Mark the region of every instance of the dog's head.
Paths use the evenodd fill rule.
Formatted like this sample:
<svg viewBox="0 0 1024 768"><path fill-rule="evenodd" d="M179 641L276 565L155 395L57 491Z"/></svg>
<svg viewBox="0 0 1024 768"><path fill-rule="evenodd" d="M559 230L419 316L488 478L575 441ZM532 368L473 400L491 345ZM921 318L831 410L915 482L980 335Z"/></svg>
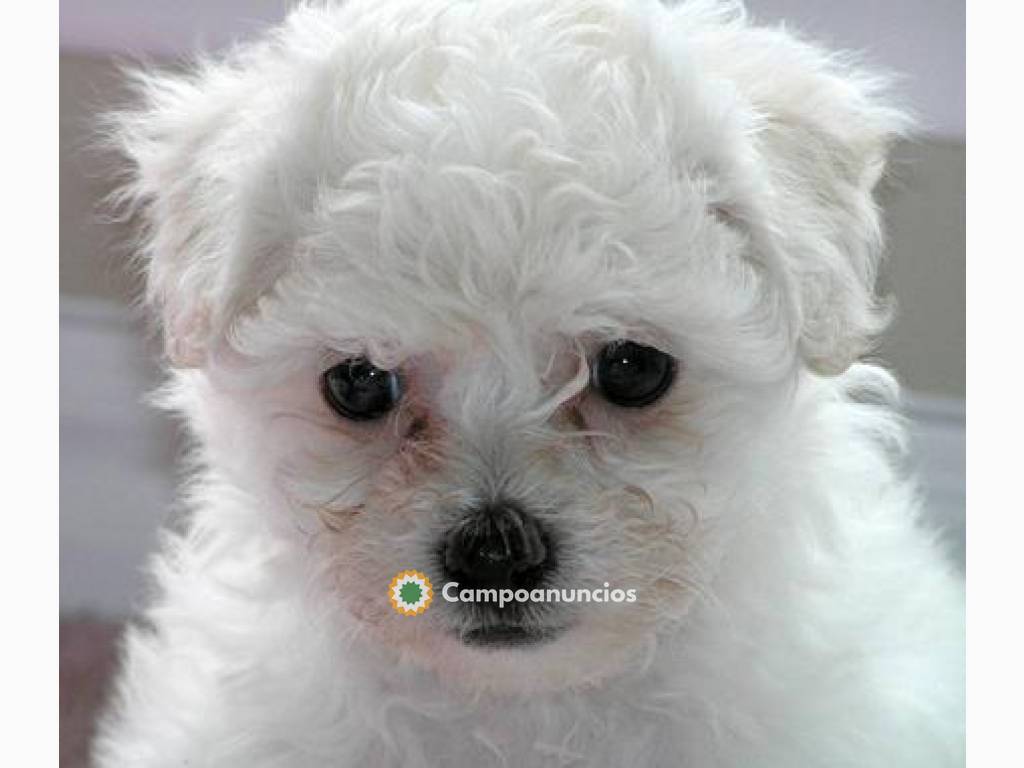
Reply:
<svg viewBox="0 0 1024 768"><path fill-rule="evenodd" d="M125 196L145 210L149 297L160 311L179 404L189 415L219 483L235 490L267 527L315 535L307 551L362 634L448 674L499 688L575 685L620 668L675 623L709 585L733 529L742 524L736 500L755 498L784 429L786 408L797 376L841 373L862 351L881 323L872 295L880 233L871 193L902 117L878 102L878 83L780 30L753 28L733 5L697 2L673 8L627 0L486 0L475 3L356 0L336 8L300 6L274 36L185 75L139 74L145 108L117 117L115 134L135 168ZM428 575L437 591L428 611L411 619L392 610L386 594L392 576L410 567ZM440 592L451 581L461 590L542 590L544 603L449 603ZM601 599L570 603L550 593L597 588Z"/></svg>

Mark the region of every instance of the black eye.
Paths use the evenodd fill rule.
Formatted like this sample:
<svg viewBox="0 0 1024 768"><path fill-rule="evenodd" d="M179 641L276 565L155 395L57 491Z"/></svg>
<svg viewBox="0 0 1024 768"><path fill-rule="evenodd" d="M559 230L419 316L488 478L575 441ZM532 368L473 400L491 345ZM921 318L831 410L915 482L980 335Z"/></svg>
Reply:
<svg viewBox="0 0 1024 768"><path fill-rule="evenodd" d="M666 393L675 379L677 365L673 357L652 347L625 340L608 343L601 351L592 368L592 380L594 385L610 403L623 407L642 407L652 404Z"/></svg>
<svg viewBox="0 0 1024 768"><path fill-rule="evenodd" d="M362 356L345 361L329 369L322 376L322 391L327 402L339 415L352 420L372 420L382 417L396 405L401 396L401 384L398 374L394 371L383 370L374 366Z"/></svg>

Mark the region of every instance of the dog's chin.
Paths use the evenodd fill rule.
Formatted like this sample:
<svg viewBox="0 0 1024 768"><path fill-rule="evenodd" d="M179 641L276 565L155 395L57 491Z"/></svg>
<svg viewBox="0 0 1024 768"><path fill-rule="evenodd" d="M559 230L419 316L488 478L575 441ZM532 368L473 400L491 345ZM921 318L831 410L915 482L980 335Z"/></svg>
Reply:
<svg viewBox="0 0 1024 768"><path fill-rule="evenodd" d="M416 669L431 673L441 686L470 693L523 696L586 688L643 668L649 662L656 626L641 614L618 612L615 617L592 611L551 612L543 616L525 616L513 611L497 614L493 612L437 612L418 617L400 617L389 609L375 613L360 611L352 615L366 631L370 656L393 674L418 674Z"/></svg>
<svg viewBox="0 0 1024 768"><path fill-rule="evenodd" d="M635 637L627 641L621 637L595 635L583 626L574 624L556 628L515 625L501 625L450 632L443 652L423 661L445 682L462 689L499 695L525 696L586 687L621 674L644 656L645 644Z"/></svg>
<svg viewBox="0 0 1024 768"><path fill-rule="evenodd" d="M561 627L540 627L517 624L506 624L504 625L481 626L456 632L458 639L467 646L484 649L516 649L527 651L534 649L538 646L555 640L566 630Z"/></svg>

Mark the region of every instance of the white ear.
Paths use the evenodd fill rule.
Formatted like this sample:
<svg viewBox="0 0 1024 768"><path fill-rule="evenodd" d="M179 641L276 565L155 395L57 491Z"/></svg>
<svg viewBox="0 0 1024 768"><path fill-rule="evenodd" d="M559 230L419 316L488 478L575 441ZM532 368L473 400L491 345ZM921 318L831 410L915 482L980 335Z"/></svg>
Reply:
<svg viewBox="0 0 1024 768"><path fill-rule="evenodd" d="M882 245L881 222L872 191L883 173L889 146L910 127L908 116L886 103L887 80L858 69L847 56L832 55L793 36L782 28L752 28L734 4L730 10L695 20L701 61L731 82L756 116L753 140L756 153L768 175L770 227L780 236L780 246L796 289L801 352L808 365L823 373L840 373L870 348L873 337L885 327L889 313L875 298L875 285Z"/></svg>
<svg viewBox="0 0 1024 768"><path fill-rule="evenodd" d="M222 74L203 69L189 76L135 72L130 75L143 102L138 109L112 115L110 136L117 150L130 161L130 173L119 200L142 214L143 234L140 251L145 261L148 300L161 313L166 352L173 365L192 367L202 365L214 336L223 329L226 300L225 278L233 257L240 216L236 183L240 170L238 143L233 137L232 109L240 93Z"/></svg>

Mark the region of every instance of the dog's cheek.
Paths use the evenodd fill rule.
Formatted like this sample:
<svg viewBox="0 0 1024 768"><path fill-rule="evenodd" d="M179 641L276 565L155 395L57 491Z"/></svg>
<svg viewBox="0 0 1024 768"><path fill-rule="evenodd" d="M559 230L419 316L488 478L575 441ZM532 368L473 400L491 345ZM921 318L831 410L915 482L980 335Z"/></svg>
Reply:
<svg viewBox="0 0 1024 768"><path fill-rule="evenodd" d="M560 416L565 428L593 434L585 439L592 455L599 461L620 459L628 463L637 461L653 451L659 454L659 461L671 460L672 454L678 451L681 459L702 441L702 433L700 427L700 402L697 389L678 381L664 399L648 407L639 409L622 408L607 402L596 392L588 391L563 406Z"/></svg>
<svg viewBox="0 0 1024 768"><path fill-rule="evenodd" d="M357 505L343 506L322 517L324 529L321 544L328 565L330 586L349 612L362 623L381 628L389 627L398 616L391 609L386 597L386 586L395 573L410 568L428 572L431 564L424 561L427 556L422 550L423 530L431 526L438 501L431 489L436 483L432 482L444 466L444 428L422 408L408 407L388 428L390 434L399 433L390 445L391 453L372 470L373 477L361 502Z"/></svg>
<svg viewBox="0 0 1024 768"><path fill-rule="evenodd" d="M661 622L686 613L702 587L705 543L701 522L705 483L702 454L707 416L697 398L698 388L679 382L669 396L649 409L633 410L615 407L590 390L562 414L565 425L595 434L587 439L597 497L584 525L578 527L592 532L587 549L607 555L587 568L588 576L598 581L611 580L618 586L636 589L637 601L620 606L603 606L586 611L586 626L614 647L637 642Z"/></svg>

